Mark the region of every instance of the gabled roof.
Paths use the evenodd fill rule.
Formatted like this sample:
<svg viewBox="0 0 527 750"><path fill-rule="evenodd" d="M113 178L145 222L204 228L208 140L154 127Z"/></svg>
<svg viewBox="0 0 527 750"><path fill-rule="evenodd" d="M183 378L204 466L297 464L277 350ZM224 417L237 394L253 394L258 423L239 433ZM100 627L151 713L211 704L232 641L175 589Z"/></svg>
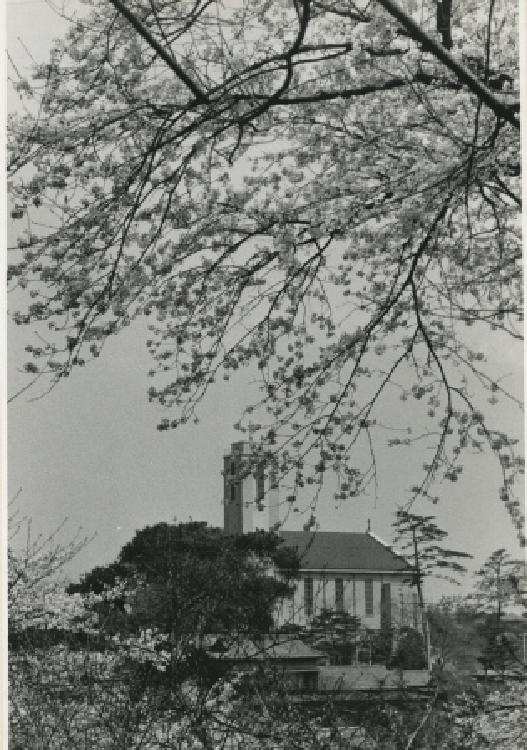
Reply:
<svg viewBox="0 0 527 750"><path fill-rule="evenodd" d="M382 571L393 572L409 570L409 566L403 558L397 555L373 536L367 533L349 532L333 532L317 531L313 532L287 531L280 530L279 534L287 546L297 549L300 556L300 570L340 570Z"/></svg>

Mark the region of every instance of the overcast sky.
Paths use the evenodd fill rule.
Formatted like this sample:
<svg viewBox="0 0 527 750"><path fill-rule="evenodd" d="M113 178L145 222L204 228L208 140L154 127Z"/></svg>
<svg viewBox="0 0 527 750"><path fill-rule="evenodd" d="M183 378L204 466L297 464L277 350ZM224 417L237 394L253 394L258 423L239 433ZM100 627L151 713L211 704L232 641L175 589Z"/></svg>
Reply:
<svg viewBox="0 0 527 750"><path fill-rule="evenodd" d="M147 372L151 364L145 346L144 324L139 321L107 344L100 358L74 374L46 396L32 401L38 390L23 394L10 404L8 413L9 491L11 497L21 487L18 503L22 512L32 517L35 530L48 533L67 516L70 537L79 528L98 535L70 566L69 573L73 577L97 564L111 561L137 528L163 520L204 520L216 525L222 525L222 455L231 442L240 436L231 428L254 390L247 372L227 386L217 387L202 407L200 425L191 425L176 431L160 432L155 429L163 411L147 402ZM520 553L514 530L505 509L498 500L499 468L495 460L486 455L470 459L459 483L440 486L441 503L434 508L440 524L450 532L449 546L474 553L478 565L496 548L503 546L516 556ZM329 489L321 498L317 511L321 529L364 531L369 517L374 531L389 540L393 512L410 482L407 472L422 459L391 451L380 457L382 465L378 497L368 496L336 509ZM22 71L31 62L25 48L38 60L45 59L52 39L65 27L44 0L7 0L8 48L15 65ZM519 398L523 389L522 348L508 339L484 337L477 346L489 355L491 372L507 377L502 383ZM8 326L8 394L15 392L27 382L19 370L27 357L24 352L33 328ZM500 410L500 425L520 437L523 431L523 417L518 411L502 403ZM288 521L288 528L300 528L305 519L299 514ZM16 97L9 95L9 107L16 107ZM16 230L8 226L9 239L16 237ZM434 586L436 594L448 589Z"/></svg>

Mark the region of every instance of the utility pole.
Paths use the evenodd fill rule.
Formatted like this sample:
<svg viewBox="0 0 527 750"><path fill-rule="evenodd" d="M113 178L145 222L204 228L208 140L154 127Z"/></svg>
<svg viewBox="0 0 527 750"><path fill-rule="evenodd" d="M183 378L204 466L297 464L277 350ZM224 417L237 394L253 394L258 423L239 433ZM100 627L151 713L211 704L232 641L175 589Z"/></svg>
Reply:
<svg viewBox="0 0 527 750"><path fill-rule="evenodd" d="M416 532L417 527L415 524L412 528L412 539L414 554L414 563L419 606L421 611L422 628L426 651L427 670L431 670L431 653L430 638L427 615L425 609L422 585L422 576L420 567L418 546Z"/></svg>

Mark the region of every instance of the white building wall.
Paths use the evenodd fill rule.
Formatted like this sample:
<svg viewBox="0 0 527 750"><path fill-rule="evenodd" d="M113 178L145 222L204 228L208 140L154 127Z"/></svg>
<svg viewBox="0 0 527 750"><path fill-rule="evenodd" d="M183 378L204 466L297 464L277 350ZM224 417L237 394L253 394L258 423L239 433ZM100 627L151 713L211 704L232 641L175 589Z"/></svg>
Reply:
<svg viewBox="0 0 527 750"><path fill-rule="evenodd" d="M256 484L255 479L252 474L251 475L244 477L241 481L242 522L243 533L249 533L254 531L253 516L253 510L255 495L255 488Z"/></svg>
<svg viewBox="0 0 527 750"><path fill-rule="evenodd" d="M344 611L359 618L362 627L375 630L381 628L381 588L383 583L390 583L391 607L391 619L393 627L406 626L413 627L416 621L415 614L416 607L415 588L410 586L399 574L371 574L344 572L324 573L315 571L312 573L302 572L292 597L286 598L278 604L276 612L276 625L281 626L287 624L305 625L324 609L335 610L335 578L343 578ZM304 579L307 576L313 579L313 612L311 617L307 616L304 604ZM373 586L373 612L370 616L366 614L366 578L371 579Z"/></svg>
<svg viewBox="0 0 527 750"><path fill-rule="evenodd" d="M360 575L356 575L354 581L355 579L355 615L360 619L361 623L364 621L365 611L365 590L364 577Z"/></svg>
<svg viewBox="0 0 527 750"><path fill-rule="evenodd" d="M344 607L345 611L352 615L356 615L357 606L356 605L356 587L355 576L350 575L348 576L343 576L344 581L343 585L344 603Z"/></svg>

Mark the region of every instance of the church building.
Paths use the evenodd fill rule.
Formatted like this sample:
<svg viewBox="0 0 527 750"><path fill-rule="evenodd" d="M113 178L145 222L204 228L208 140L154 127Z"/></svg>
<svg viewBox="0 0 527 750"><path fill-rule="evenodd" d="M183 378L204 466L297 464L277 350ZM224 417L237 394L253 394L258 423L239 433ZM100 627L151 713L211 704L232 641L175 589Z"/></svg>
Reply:
<svg viewBox="0 0 527 750"><path fill-rule="evenodd" d="M392 551L391 547L376 536L369 527L366 532L348 531L286 531L281 528L279 488L273 476L267 475L265 463L255 461L250 442L236 442L224 458L224 531L229 534L240 534L262 529L276 530L287 546L297 549L301 561L299 579L293 596L283 600L277 611L277 626L288 624L306 625L325 609L358 617L362 627L375 630L406 626L419 627L418 603L415 588L410 585L411 569L404 559Z"/></svg>

